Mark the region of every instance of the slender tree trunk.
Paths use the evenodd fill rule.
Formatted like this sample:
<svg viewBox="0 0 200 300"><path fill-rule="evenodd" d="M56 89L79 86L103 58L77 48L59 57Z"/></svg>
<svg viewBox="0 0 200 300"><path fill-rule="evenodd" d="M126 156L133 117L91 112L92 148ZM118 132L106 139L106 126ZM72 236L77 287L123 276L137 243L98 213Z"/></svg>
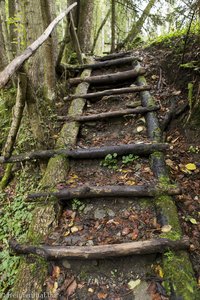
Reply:
<svg viewBox="0 0 200 300"><path fill-rule="evenodd" d="M111 24L112 35L111 40L111 53L115 52L115 43L116 37L115 35L116 31L115 33L116 21L116 4L115 0L111 0L112 13Z"/></svg>
<svg viewBox="0 0 200 300"><path fill-rule="evenodd" d="M11 47L10 38L6 22L6 9L5 4L6 6L5 0L0 0L0 16L2 23L1 23L3 38L4 43L7 57L9 63L13 58L13 56Z"/></svg>
<svg viewBox="0 0 200 300"><path fill-rule="evenodd" d="M44 80L45 82L44 93L47 99L51 101L55 98L55 87L56 81L55 68L55 64L54 49L55 51L52 34L45 43L43 47L44 67ZM47 0L40 0L41 4L41 12L43 23L43 30L45 30L51 22L52 21L49 1Z"/></svg>
<svg viewBox="0 0 200 300"><path fill-rule="evenodd" d="M93 0L82 0L80 3L80 10L78 28L78 36L80 44L81 49L83 53L90 53L92 49L92 34L94 17L93 16L95 1Z"/></svg>
<svg viewBox="0 0 200 300"><path fill-rule="evenodd" d="M95 48L96 44L101 32L109 17L111 10L109 9L99 28L97 32L95 39L94 37L94 42L92 48L92 53L94 53Z"/></svg>
<svg viewBox="0 0 200 300"><path fill-rule="evenodd" d="M1 40L0 45L0 71L2 71L8 63L7 57L6 54L6 50L4 46L5 45L4 40L4 39L2 31L2 22L0 17L0 42Z"/></svg>
<svg viewBox="0 0 200 300"><path fill-rule="evenodd" d="M150 12L156 1L157 0L149 0L149 2L144 10L142 14L136 23L133 24L132 28L127 36L124 40L120 45L119 44L117 48L118 52L120 50L129 43L133 42L133 41L140 32L145 22L148 17Z"/></svg>
<svg viewBox="0 0 200 300"><path fill-rule="evenodd" d="M9 32L11 44L11 47L13 55L15 55L17 51L17 34L15 29L16 29L14 22L11 22L9 25ZM8 0L8 14L9 18L13 20L14 19L16 14L16 10L15 1L13 0Z"/></svg>

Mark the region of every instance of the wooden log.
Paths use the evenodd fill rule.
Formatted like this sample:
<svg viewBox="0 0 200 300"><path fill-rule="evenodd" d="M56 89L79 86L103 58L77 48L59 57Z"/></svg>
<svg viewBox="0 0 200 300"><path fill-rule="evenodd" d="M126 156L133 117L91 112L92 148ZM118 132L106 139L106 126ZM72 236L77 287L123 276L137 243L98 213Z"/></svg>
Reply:
<svg viewBox="0 0 200 300"><path fill-rule="evenodd" d="M89 69L97 69L104 68L112 66L122 65L130 63L134 61L137 61L137 58L132 56L130 57L121 58L107 61L105 61L92 64L74 65L68 65L63 64L63 67L68 70L82 70L86 68Z"/></svg>
<svg viewBox="0 0 200 300"><path fill-rule="evenodd" d="M133 109L128 109L116 111L112 111L104 113L95 114L82 116L69 117L65 116L58 116L58 121L72 121L85 122L92 121L96 120L96 121L110 118L114 118L132 114L144 114L151 111L155 111L160 109L160 107L158 106L153 106L151 107L140 107Z"/></svg>
<svg viewBox="0 0 200 300"><path fill-rule="evenodd" d="M4 147L2 153L5 158L9 158L11 156L12 152L13 151L17 136L20 126L23 114L26 99L27 83L27 78L25 73L19 73L18 76L18 84L16 101L15 105L13 109L13 116L11 125L6 142Z"/></svg>
<svg viewBox="0 0 200 300"><path fill-rule="evenodd" d="M14 240L10 240L9 243L10 248L18 254L29 255L27 254L32 254L40 256L47 260L74 259L103 259L112 257L116 257L134 255L142 255L156 253L162 253L169 250L179 250L188 249L190 245L189 238L184 236L182 239L174 241L169 239L164 238L152 239L148 240L117 244L112 244L92 246L56 246L40 245L42 246L25 245L17 243L18 242Z"/></svg>
<svg viewBox="0 0 200 300"><path fill-rule="evenodd" d="M83 95L70 95L66 97L64 97L64 101L65 100L80 98L89 99L90 101L94 98L97 98L112 95L116 95L132 93L137 92L148 90L149 90L152 88L148 85L146 85L141 87L137 86L131 86L126 88L122 88L106 90L99 92L90 93Z"/></svg>
<svg viewBox="0 0 200 300"><path fill-rule="evenodd" d="M120 155L132 154L142 156L147 156L156 151L165 151L168 149L169 145L166 143L150 144L152 143L145 143L141 144L125 144L113 146L96 147L92 147L87 149L80 149L70 150L66 149L46 150L36 151L13 156L7 159L2 156L0 158L0 163L13 163L27 161L37 159L45 159L59 155L63 155L75 159L92 159L103 158L109 154L116 153Z"/></svg>
<svg viewBox="0 0 200 300"><path fill-rule="evenodd" d="M69 79L68 82L70 85L74 85L78 84L82 82L87 82L91 84L110 84L118 82L125 81L129 79L135 79L137 76L145 74L146 71L145 68L141 68L137 70L135 69L127 71L114 73L105 75L91 76L93 77L84 78L84 79L80 77Z"/></svg>
<svg viewBox="0 0 200 300"><path fill-rule="evenodd" d="M82 199L94 198L111 197L153 197L159 194L164 192L170 195L177 195L181 193L180 187L171 186L167 187L165 192L163 188L162 191L158 187L145 185L141 186L121 186L109 185L107 186L88 186L73 188L68 188L55 192L43 192L33 193L28 195L28 199L34 199L42 197L43 198L51 197L55 197L61 200L70 200L75 198Z"/></svg>
<svg viewBox="0 0 200 300"><path fill-rule="evenodd" d="M119 58L126 56L132 55L133 53L133 52L131 49L130 51L124 52L115 53L106 55L107 56L100 57L96 57L95 60L100 61L104 61L112 59Z"/></svg>
<svg viewBox="0 0 200 300"><path fill-rule="evenodd" d="M52 21L41 36L29 46L26 49L22 54L18 56L8 64L8 65L0 74L0 88L1 88L6 85L9 80L13 74L17 71L28 58L33 55L36 50L46 41L57 24L77 5L77 1L71 5L64 11Z"/></svg>

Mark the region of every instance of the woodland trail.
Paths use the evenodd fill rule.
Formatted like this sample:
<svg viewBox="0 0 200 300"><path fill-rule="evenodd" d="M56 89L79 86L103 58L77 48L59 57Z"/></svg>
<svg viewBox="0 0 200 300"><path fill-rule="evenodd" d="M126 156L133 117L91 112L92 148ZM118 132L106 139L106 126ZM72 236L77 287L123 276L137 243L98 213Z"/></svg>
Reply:
<svg viewBox="0 0 200 300"><path fill-rule="evenodd" d="M35 254L51 261L48 275L44 288L48 299L137 299L169 299L170 294L176 297L190 293L185 290L184 282L189 272L194 276L189 266L186 273L184 269L187 259L187 250L189 246L189 240L182 236L175 204L172 196L182 193L180 187L170 181L165 162L165 154L171 146L163 142L162 133L157 116L159 109L150 93L150 88L144 77L145 70L141 65L141 59L134 57L131 52L123 55L130 57L122 65L117 54L106 57L93 62L91 77L77 77L70 79L68 83L72 95L68 99L71 103L68 116L59 116L57 121L75 124L78 129L78 136L74 137L77 145L71 145L69 150L59 149L60 153L53 152L24 155L25 160L43 157L53 157L58 154L69 157L70 167L66 181L57 185L57 191L45 189L29 195L29 201L35 201L42 197L47 201L59 201L62 207L58 225L48 236L42 246L20 245L15 241L11 241L10 245L17 253L26 254ZM75 94L72 86L87 84L87 91L82 95L77 88ZM77 112L77 106L85 96L84 114ZM176 267L182 269L175 279L173 272ZM163 279L169 288L167 292L161 285ZM164 280L161 264L164 256ZM178 292L174 292L174 287L180 286ZM161 254L168 252L168 257ZM170 261L171 267L166 266ZM73 72L77 74L77 67ZM175 250L174 254L169 250ZM89 68L89 64L84 67Z"/></svg>

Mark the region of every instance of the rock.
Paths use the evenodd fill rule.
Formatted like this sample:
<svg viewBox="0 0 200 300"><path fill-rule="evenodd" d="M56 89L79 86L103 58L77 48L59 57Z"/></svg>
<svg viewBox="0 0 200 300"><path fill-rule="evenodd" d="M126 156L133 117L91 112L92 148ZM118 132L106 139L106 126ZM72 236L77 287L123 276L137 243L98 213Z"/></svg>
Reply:
<svg viewBox="0 0 200 300"><path fill-rule="evenodd" d="M110 217L115 217L115 212L110 209L108 209L107 212Z"/></svg>
<svg viewBox="0 0 200 300"><path fill-rule="evenodd" d="M62 263L63 267L67 268L65 269L70 269L71 267L71 266L68 260L63 260Z"/></svg>
<svg viewBox="0 0 200 300"><path fill-rule="evenodd" d="M93 246L94 244L93 240L88 240L86 244L86 246Z"/></svg>
<svg viewBox="0 0 200 300"><path fill-rule="evenodd" d="M96 219L102 219L106 217L106 211L103 209L101 209L97 208L94 213L95 220Z"/></svg>

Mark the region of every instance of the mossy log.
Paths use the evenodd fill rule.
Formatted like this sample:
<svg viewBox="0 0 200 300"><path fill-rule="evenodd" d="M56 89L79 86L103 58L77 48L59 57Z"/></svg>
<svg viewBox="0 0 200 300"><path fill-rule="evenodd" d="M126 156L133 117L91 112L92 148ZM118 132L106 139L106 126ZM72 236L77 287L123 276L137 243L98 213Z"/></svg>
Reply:
<svg viewBox="0 0 200 300"><path fill-rule="evenodd" d="M140 87L136 86L132 86L125 88L111 89L98 92L90 93L83 95L78 95L77 97L83 97L81 98L87 99L91 101L95 101L96 98L105 97L103 96L118 95L132 93L139 92L145 90L149 90L152 88L148 85ZM77 95L70 95L66 97L64 97L64 100L74 99L76 96Z"/></svg>
<svg viewBox="0 0 200 300"><path fill-rule="evenodd" d="M153 107L148 107L142 108L144 107L140 107L133 109L128 109L116 111L110 111L105 113L93 114L89 115L77 116L73 118L63 116L59 116L57 117L58 121L74 121L83 122L96 121L114 118L121 117L128 115L139 114L144 114L151 111L155 111L160 109L160 107L158 106L151 106Z"/></svg>
<svg viewBox="0 0 200 300"><path fill-rule="evenodd" d="M18 243L14 240L10 240L9 245L16 253L21 254L34 254L39 256L47 260L73 259L103 259L113 257L127 256L134 255L142 255L156 253L162 253L169 249L173 250L177 250L188 249L190 244L188 237L184 237L180 240L174 241L168 239L162 238L148 240L117 244L108 245L86 246L52 246L44 245L36 247L37 246L23 245Z"/></svg>
<svg viewBox="0 0 200 300"><path fill-rule="evenodd" d="M181 251L174 252L170 252L168 256L163 255L164 275L165 281L168 283L165 285L169 287L169 282L173 285L176 295L185 300L196 300L200 297L197 296L197 286L194 274L188 253ZM157 210L158 221L163 225L170 225L173 229L167 233L163 234L161 236L175 240L181 239L182 233L180 225L176 206L172 197L166 194L155 196L155 203ZM151 154L151 164L154 174L161 185L166 188L170 185L170 179L167 170L163 153L160 152L156 152ZM148 131L148 135L151 140L158 143L162 141L162 135L157 117L155 112L150 112L145 115ZM142 105L147 107L150 105L155 105L155 101L148 91L144 91L140 93L141 97ZM144 77L142 76L137 78L137 83L140 87L146 85L147 83ZM188 284L188 277L190 282ZM140 68L139 64L137 68Z"/></svg>
<svg viewBox="0 0 200 300"><path fill-rule="evenodd" d="M51 197L55 197L61 200L70 200L75 198L82 199L92 198L115 197L153 197L157 195L162 192L171 195L176 195L181 193L180 187L170 186L164 190L160 190L160 187L152 186L148 185L134 186L115 186L109 185L107 186L88 186L77 188L68 188L55 192L43 192L33 193L28 195L28 199L34 199L42 197L44 198Z"/></svg>
<svg viewBox="0 0 200 300"><path fill-rule="evenodd" d="M0 157L0 163L13 163L27 161L37 159L47 159L58 155L75 159L92 159L103 158L109 154L116 153L119 155L124 155L131 154L143 156L149 156L152 152L157 151L165 151L169 148L167 143L159 143L155 144L147 143L142 144L125 144L113 146L93 147L86 149L77 149L71 150L67 149L43 150L32 152L22 154L10 157L9 159L5 159L4 157ZM70 126L70 122L67 125L68 129Z"/></svg>
<svg viewBox="0 0 200 300"><path fill-rule="evenodd" d="M80 77L69 79L68 82L70 85L74 85L78 84L82 82L87 82L91 84L111 84L119 82L128 80L129 79L135 79L137 76L145 74L146 71L145 68L140 68L127 71L114 73L105 75L99 75L86 78L82 78Z"/></svg>
<svg viewBox="0 0 200 300"><path fill-rule="evenodd" d="M108 67L113 66L117 66L126 64L139 60L135 57L131 56L130 57L120 58L112 60L105 61L92 64L74 65L70 65L64 64L63 67L64 69L71 70L82 70L86 68L95 69L105 68Z"/></svg>
<svg viewBox="0 0 200 300"><path fill-rule="evenodd" d="M44 259L32 257L30 261L28 258L22 258L13 291L13 295L19 295L24 299L33 295L33 299L38 299L43 287L43 285L47 275L48 267ZM34 245L42 244L49 231L54 229L57 224L57 215L55 211L55 203L51 203L41 202L41 205L35 208L33 212L33 217L28 232L28 242ZM67 158L59 155L50 159L45 173L40 183L41 188L45 188L47 185L49 188L53 188L59 183L65 180L69 170L69 162ZM78 132L78 124L71 123L63 126L56 145L57 148L70 147L75 143ZM85 104L84 99L76 99L73 100L69 109L69 113L72 115L81 113ZM88 83L83 83L77 87L76 92L77 94L86 93L88 88ZM81 76L90 76L91 70L85 70ZM89 59L88 63L92 63L93 59Z"/></svg>

